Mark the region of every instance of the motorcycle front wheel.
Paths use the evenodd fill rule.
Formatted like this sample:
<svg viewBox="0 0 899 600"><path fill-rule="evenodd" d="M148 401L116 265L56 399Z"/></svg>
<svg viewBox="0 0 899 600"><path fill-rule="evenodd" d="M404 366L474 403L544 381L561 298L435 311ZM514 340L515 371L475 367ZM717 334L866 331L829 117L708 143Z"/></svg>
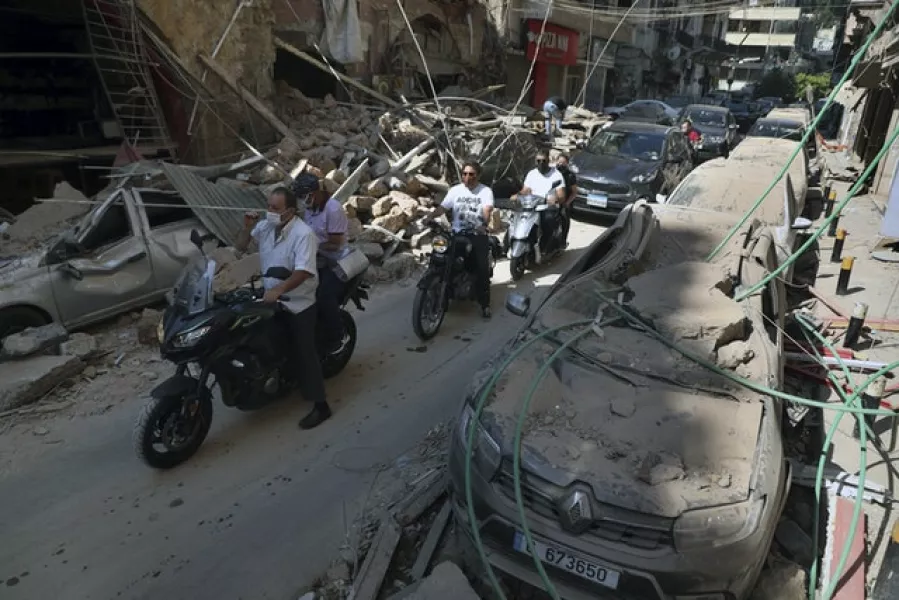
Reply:
<svg viewBox="0 0 899 600"><path fill-rule="evenodd" d="M167 469L172 468L186 461L193 456L202 444L210 429L212 417L212 404L210 395L206 394L199 400L198 407L193 415L185 416L182 409L185 399L179 396L153 397L143 406L133 431L133 443L138 457L148 466L158 469Z"/></svg>
<svg viewBox="0 0 899 600"><path fill-rule="evenodd" d="M512 281L518 281L525 275L525 255L518 256L510 258L510 270Z"/></svg>
<svg viewBox="0 0 899 600"><path fill-rule="evenodd" d="M417 289L413 305L412 323L414 332L421 340L426 341L432 338L438 333L446 312L446 306L441 291L441 280L437 277L432 277L424 286Z"/></svg>

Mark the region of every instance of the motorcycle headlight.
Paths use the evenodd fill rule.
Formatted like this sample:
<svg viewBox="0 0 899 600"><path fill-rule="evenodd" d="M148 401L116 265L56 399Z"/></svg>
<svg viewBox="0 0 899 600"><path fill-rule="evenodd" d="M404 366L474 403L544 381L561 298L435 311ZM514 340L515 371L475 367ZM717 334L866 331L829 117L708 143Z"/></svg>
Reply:
<svg viewBox="0 0 899 600"><path fill-rule="evenodd" d="M677 519L674 526L674 540L676 548L681 551L722 547L742 541L756 531L762 516L765 504L765 497L742 503L696 510L686 512Z"/></svg>
<svg viewBox="0 0 899 600"><path fill-rule="evenodd" d="M436 236L432 242L432 247L433 251L437 253L442 254L446 252L448 248L448 241L446 237L442 236Z"/></svg>
<svg viewBox="0 0 899 600"><path fill-rule="evenodd" d="M164 339L164 316L162 319L161 317L157 326L157 330L156 330L158 342L161 344Z"/></svg>
<svg viewBox="0 0 899 600"><path fill-rule="evenodd" d="M473 425L477 428L475 432L474 441L472 449L472 463L485 478L489 480L498 472L501 462L501 450L499 445L488 433L480 423L474 421L474 410L467 402L460 417L458 428L463 449L467 446L470 433L470 429Z"/></svg>
<svg viewBox="0 0 899 600"><path fill-rule="evenodd" d="M523 208L528 209L532 209L539 203L540 199L538 196L532 196L521 196L518 198L519 202Z"/></svg>
<svg viewBox="0 0 899 600"><path fill-rule="evenodd" d="M210 330L212 326L202 326L180 334L174 339L173 344L175 347L182 348L188 348L197 344Z"/></svg>
<svg viewBox="0 0 899 600"><path fill-rule="evenodd" d="M658 175L658 171L654 170L650 172L638 174L631 178L631 181L635 183L645 183L653 180Z"/></svg>

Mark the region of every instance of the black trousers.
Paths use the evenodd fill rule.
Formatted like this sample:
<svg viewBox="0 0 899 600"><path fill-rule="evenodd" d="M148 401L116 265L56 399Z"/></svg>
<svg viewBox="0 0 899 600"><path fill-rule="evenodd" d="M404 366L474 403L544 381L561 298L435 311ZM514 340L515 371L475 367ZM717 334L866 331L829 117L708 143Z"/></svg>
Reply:
<svg viewBox="0 0 899 600"><path fill-rule="evenodd" d="M315 332L317 317L316 305L314 305L299 313L289 315L289 320L298 361L299 375L298 379L299 387L304 399L318 404L326 402L326 396L323 375L316 345Z"/></svg>
<svg viewBox="0 0 899 600"><path fill-rule="evenodd" d="M482 307L490 307L490 270L489 261L491 249L487 234L474 234L469 236L472 243L472 249L470 259L475 270L476 278L476 286L477 300Z"/></svg>
<svg viewBox="0 0 899 600"><path fill-rule="evenodd" d="M553 238L561 216L560 209L548 210L540 213L541 242L540 247L541 252L546 253L554 250L555 242Z"/></svg>
<svg viewBox="0 0 899 600"><path fill-rule="evenodd" d="M324 329L322 338L330 345L338 343L342 340L344 332L340 312L340 303L342 299L344 288L344 284L337 276L330 267L324 266L318 268L319 281L316 293L317 299L316 304L319 317L319 325Z"/></svg>
<svg viewBox="0 0 899 600"><path fill-rule="evenodd" d="M560 207L560 214L559 218L562 220L563 236L563 242L567 242L568 236L570 230L571 222L570 206Z"/></svg>

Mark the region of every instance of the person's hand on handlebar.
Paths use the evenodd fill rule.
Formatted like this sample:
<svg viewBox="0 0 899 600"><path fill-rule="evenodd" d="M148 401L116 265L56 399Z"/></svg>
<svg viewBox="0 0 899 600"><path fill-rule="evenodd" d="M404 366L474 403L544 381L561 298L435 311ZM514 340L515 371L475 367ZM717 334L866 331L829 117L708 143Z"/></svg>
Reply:
<svg viewBox="0 0 899 600"><path fill-rule="evenodd" d="M272 304L278 302L282 294L277 288L273 288L266 291L262 299L264 303L268 304Z"/></svg>

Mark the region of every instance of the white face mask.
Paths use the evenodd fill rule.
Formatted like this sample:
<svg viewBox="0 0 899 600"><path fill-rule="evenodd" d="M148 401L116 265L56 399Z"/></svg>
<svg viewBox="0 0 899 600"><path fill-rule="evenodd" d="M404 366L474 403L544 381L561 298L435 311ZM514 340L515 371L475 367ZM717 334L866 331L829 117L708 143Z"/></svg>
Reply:
<svg viewBox="0 0 899 600"><path fill-rule="evenodd" d="M270 211L266 212L266 218L267 222L271 223L276 225L281 223L281 215Z"/></svg>

